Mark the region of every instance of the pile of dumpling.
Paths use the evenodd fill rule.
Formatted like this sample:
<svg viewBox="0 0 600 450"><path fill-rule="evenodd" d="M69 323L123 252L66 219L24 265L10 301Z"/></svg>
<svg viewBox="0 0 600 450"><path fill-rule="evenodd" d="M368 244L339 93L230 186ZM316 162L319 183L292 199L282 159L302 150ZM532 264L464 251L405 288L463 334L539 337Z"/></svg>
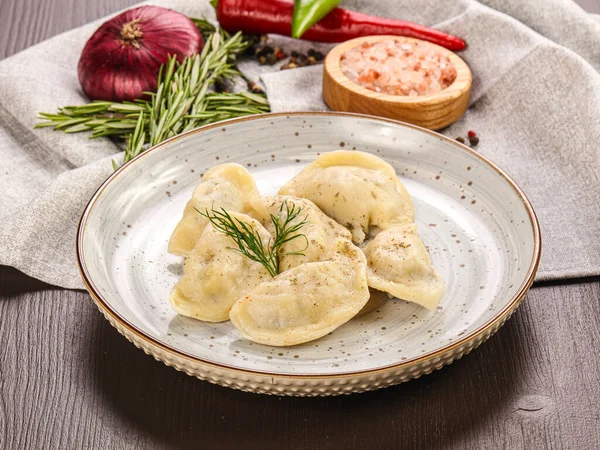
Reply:
<svg viewBox="0 0 600 450"><path fill-rule="evenodd" d="M435 309L445 292L444 282L432 266L424 245L417 234L412 203L408 193L391 166L377 156L357 151L335 151L323 154L306 167L273 197L261 197L250 173L238 164L224 164L213 167L202 177L169 241L168 252L186 257L183 276L171 291L170 302L177 313L204 321L215 322L230 320L245 338L258 343L275 346L290 346L317 339L331 332L354 317L369 300L369 287L386 292L392 296ZM196 212L222 208L257 232L266 247L274 232L269 214L277 215L283 202L290 202L303 209L297 221L306 220L300 231L307 238L288 241L281 249L282 253L301 252L305 255L281 256L279 274L273 278L264 266L241 254L230 237L214 228L209 219Z"/></svg>

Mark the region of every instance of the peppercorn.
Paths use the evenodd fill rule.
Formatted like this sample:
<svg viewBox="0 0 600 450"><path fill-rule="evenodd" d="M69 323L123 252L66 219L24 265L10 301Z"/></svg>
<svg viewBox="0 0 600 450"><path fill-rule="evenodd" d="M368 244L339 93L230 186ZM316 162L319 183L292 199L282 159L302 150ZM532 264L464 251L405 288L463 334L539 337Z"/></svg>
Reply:
<svg viewBox="0 0 600 450"><path fill-rule="evenodd" d="M316 61L321 61L325 58L324 57L323 53L319 52L320 51L315 51L314 55L313 56L315 57Z"/></svg>
<svg viewBox="0 0 600 450"><path fill-rule="evenodd" d="M278 61L277 57L275 53L271 53L267 56L267 60L269 65L273 65Z"/></svg>
<svg viewBox="0 0 600 450"><path fill-rule="evenodd" d="M276 54L277 59L280 60L286 57L285 51L284 53L282 50L279 50Z"/></svg>
<svg viewBox="0 0 600 450"><path fill-rule="evenodd" d="M263 94L264 93L261 87L256 83L250 80L247 81L247 86L250 91L254 93L261 94Z"/></svg>
<svg viewBox="0 0 600 450"><path fill-rule="evenodd" d="M266 48L263 46L257 46L255 49L255 55L258 59L259 58L263 56L266 56L267 54Z"/></svg>
<svg viewBox="0 0 600 450"><path fill-rule="evenodd" d="M462 144L466 143L465 142L465 139L463 137L459 136L455 138L455 140Z"/></svg>
<svg viewBox="0 0 600 450"><path fill-rule="evenodd" d="M225 93L230 93L230 91L224 82L220 79L217 79L214 84L215 90L216 92Z"/></svg>
<svg viewBox="0 0 600 450"><path fill-rule="evenodd" d="M469 138L476 137L477 135L475 131L471 130L468 131L468 136Z"/></svg>
<svg viewBox="0 0 600 450"><path fill-rule="evenodd" d="M290 56L295 58L299 56L299 53L297 51L293 50L292 52L291 50Z"/></svg>
<svg viewBox="0 0 600 450"><path fill-rule="evenodd" d="M252 55L255 51L255 48L257 44L258 44L260 40L260 36L254 35L242 35L244 36L244 40L250 43L250 44L246 49L244 53L248 55Z"/></svg>
<svg viewBox="0 0 600 450"><path fill-rule="evenodd" d="M317 61L315 57L313 56L309 56L308 59L308 64L311 65L317 64Z"/></svg>
<svg viewBox="0 0 600 450"><path fill-rule="evenodd" d="M473 147L477 146L479 142L479 138L476 136L472 136L474 137L469 137L469 141L472 148Z"/></svg>
<svg viewBox="0 0 600 450"><path fill-rule="evenodd" d="M267 61L267 58L264 56L262 56L258 58L259 64L262 65L266 65Z"/></svg>

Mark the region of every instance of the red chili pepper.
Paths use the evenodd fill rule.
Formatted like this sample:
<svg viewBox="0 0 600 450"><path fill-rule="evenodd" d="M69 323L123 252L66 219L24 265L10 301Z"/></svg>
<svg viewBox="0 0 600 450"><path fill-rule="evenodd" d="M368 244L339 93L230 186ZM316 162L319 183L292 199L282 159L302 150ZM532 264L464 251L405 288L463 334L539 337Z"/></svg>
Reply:
<svg viewBox="0 0 600 450"><path fill-rule="evenodd" d="M465 42L457 37L443 32L410 22L377 17L338 8L336 8L302 35L303 40L325 42L341 42L358 37L372 35L396 35L417 38L437 44L451 50L463 50L466 46ZM217 11L217 18L222 28L229 32L241 31L247 34L257 34L270 33L291 36L291 28L294 5L292 1L282 0L218 0Z"/></svg>

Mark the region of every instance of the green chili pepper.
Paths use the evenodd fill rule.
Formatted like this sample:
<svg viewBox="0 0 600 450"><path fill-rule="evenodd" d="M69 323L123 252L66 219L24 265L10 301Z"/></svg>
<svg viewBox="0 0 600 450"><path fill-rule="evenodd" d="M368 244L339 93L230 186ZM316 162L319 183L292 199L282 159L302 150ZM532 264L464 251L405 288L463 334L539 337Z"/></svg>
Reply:
<svg viewBox="0 0 600 450"><path fill-rule="evenodd" d="M335 8L339 4L340 0L295 0L294 7L292 25L292 37L299 38L310 28Z"/></svg>

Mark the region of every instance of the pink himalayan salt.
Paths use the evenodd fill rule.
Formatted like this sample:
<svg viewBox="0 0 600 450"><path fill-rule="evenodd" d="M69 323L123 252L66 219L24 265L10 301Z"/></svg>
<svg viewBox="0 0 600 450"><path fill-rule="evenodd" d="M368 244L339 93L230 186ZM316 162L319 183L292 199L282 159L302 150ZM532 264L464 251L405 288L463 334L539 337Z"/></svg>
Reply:
<svg viewBox="0 0 600 450"><path fill-rule="evenodd" d="M344 53L341 58L341 70L352 81L372 91L393 95L415 96L435 94L448 87L455 80L457 73L454 65L446 55L427 42L421 41L412 41L401 38L372 43L364 43Z"/></svg>

